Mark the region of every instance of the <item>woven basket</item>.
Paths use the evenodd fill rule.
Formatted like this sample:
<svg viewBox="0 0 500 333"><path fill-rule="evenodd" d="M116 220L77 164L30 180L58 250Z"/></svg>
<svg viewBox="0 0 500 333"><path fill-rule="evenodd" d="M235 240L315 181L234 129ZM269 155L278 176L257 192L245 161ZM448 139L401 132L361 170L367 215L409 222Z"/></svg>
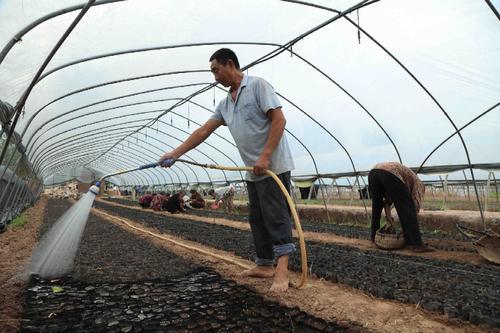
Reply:
<svg viewBox="0 0 500 333"><path fill-rule="evenodd" d="M484 235L486 236L481 237L478 241L474 243L476 246L478 253L484 258L489 261L493 263L500 264L500 237L496 236Z"/></svg>
<svg viewBox="0 0 500 333"><path fill-rule="evenodd" d="M375 238L375 242L376 246L382 249L387 250L391 250L400 249L404 247L405 246L405 242L402 234L398 233L393 234L387 233L383 233L379 231L376 232Z"/></svg>

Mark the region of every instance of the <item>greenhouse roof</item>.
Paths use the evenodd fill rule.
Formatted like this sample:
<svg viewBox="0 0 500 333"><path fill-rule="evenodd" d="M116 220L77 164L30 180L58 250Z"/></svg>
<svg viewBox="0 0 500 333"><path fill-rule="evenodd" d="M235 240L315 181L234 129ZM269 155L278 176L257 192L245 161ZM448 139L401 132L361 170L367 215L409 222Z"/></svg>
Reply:
<svg viewBox="0 0 500 333"><path fill-rule="evenodd" d="M0 1L0 44L3 48L0 54L0 114L5 136L14 126L36 175L47 180L58 174L75 175L68 171L83 168L104 174L157 161L161 155L177 146L210 117L216 105L227 93L224 87L215 84L209 69L209 57L217 48L228 47L236 51L245 74L263 77L272 84L280 98L287 121L286 131L296 166L293 176L355 173L382 161L399 161L411 167L445 165L472 169L471 165L499 163L500 153L499 137L500 127L500 48L499 1L390 1L270 1L95 1L90 8L79 1L25 1ZM157 168L117 176L110 180L119 185L142 184L207 183L234 181L244 179L243 173L208 169L177 162L171 169ZM222 126L204 143L183 157L193 161L233 166L244 165L228 129ZM4 102L17 107L18 121L11 109Z"/></svg>

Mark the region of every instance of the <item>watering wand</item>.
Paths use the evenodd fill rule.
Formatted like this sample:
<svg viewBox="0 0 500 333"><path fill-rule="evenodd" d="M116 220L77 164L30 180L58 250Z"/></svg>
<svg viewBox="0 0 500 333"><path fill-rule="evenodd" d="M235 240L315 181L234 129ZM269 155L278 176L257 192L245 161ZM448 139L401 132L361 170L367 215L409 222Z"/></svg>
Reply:
<svg viewBox="0 0 500 333"><path fill-rule="evenodd" d="M287 190L281 181L276 175L276 174L269 170L265 170L266 174L273 178L280 188L288 203L295 225L296 230L299 237L299 241L301 256L301 279L297 288L303 287L306 283L307 279L307 257L304 238L302 229L295 205ZM103 176L88 190L97 195L101 183L105 178L135 171L142 170L159 166L168 167L172 166L176 161L185 163L205 168L233 171L252 171L254 167L240 167L224 166L213 164L203 164L181 159L168 159L161 162L157 162L144 165L137 168L121 171Z"/></svg>

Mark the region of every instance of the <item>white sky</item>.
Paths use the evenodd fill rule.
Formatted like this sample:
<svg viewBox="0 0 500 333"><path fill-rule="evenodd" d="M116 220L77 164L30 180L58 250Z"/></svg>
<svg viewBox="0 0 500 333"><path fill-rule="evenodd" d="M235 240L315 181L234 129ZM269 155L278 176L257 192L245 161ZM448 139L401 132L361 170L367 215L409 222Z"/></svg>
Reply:
<svg viewBox="0 0 500 333"><path fill-rule="evenodd" d="M360 25L396 56L429 90L459 127L500 101L500 23L484 1L459 0L425 1L383 0L360 10ZM79 59L111 52L147 47L209 42L265 42L282 44L333 16L330 12L279 1L141 1L137 0L95 7L90 10L53 59L47 69ZM357 30L345 20L339 20L297 42L293 50L330 76L363 105L378 121L393 139L405 164L417 167L433 148L454 131L450 123L429 96L391 59L364 35L358 44ZM357 170L367 170L377 162L398 159L395 150L380 129L361 107L330 81L298 58L286 53L250 69L248 74L264 77L283 95L309 114L330 131L348 149ZM41 130L35 135L38 151L56 141L80 133L94 133L105 142L116 142L100 128L124 122L130 126L155 115L137 113L165 109L176 102L168 101L126 107L85 116L91 112L120 105L162 99L185 97L203 86L178 88L126 98L89 107L54 120L55 116L91 103L144 90L187 84L214 82L210 72L166 76L111 85L69 97L55 103L43 110L28 128L23 143L27 141L44 122L46 129L78 115L82 116L47 131ZM209 57L220 45L210 45L130 54L93 61L66 68L46 78L35 87L26 105L26 116L19 122L18 132L22 132L33 113L50 101L72 91L100 83L142 75L183 70L207 70ZM15 104L47 54L78 12L72 12L40 25L29 33L13 48L0 66L0 100ZM289 131L300 139L313 155L321 173L353 171L347 155L326 132L286 101L282 100ZM184 139L188 135L172 126L191 133L197 126L176 115L166 115L158 126L159 132L149 130L147 139L144 135L139 138L150 143L147 151L134 135L130 141L138 144L123 144L123 155L135 157L122 168L155 161L162 151L180 143L169 135ZM75 4L81 1L0 0L0 42L2 46L26 24L52 11ZM462 132L473 163L499 163L500 108L497 108ZM425 165L458 164L467 163L463 147L456 136L436 152ZM293 138L288 136L297 168L294 175L316 173L307 151ZM272 46L232 45L243 66L272 50ZM199 162L211 162L208 157L221 164L231 165L231 161L215 149L203 144L200 151L189 155ZM192 104L173 110L202 124L211 113ZM236 149L213 135L208 142L221 150L239 165L241 161ZM195 97L194 101L213 111L214 91ZM318 1L316 2L343 11L356 1ZM109 172L117 169L101 159L94 167ZM193 180L195 175L187 168L180 165L179 176ZM232 141L227 129L222 128L216 132ZM207 181L206 173L198 168L199 181ZM215 96L217 102L224 97L224 93L216 89ZM214 179L222 179L222 172L210 171ZM115 115L131 115L126 118L104 121ZM74 127L98 121L75 131ZM46 153L45 163L55 159ZM355 12L348 17L356 21ZM500 0L492 3L499 8ZM109 155L105 160L117 160ZM80 146L72 150L84 151Z"/></svg>

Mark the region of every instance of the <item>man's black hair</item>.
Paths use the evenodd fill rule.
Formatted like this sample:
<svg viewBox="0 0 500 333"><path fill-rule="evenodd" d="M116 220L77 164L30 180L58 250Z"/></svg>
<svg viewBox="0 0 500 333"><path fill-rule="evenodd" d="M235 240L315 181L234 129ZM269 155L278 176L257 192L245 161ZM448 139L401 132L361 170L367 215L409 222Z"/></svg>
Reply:
<svg viewBox="0 0 500 333"><path fill-rule="evenodd" d="M240 67L238 59L235 53L231 49L227 48L222 48L218 50L210 57L209 61L215 60L224 66L228 65L227 64L228 60L232 60L234 64L237 69L240 69Z"/></svg>

